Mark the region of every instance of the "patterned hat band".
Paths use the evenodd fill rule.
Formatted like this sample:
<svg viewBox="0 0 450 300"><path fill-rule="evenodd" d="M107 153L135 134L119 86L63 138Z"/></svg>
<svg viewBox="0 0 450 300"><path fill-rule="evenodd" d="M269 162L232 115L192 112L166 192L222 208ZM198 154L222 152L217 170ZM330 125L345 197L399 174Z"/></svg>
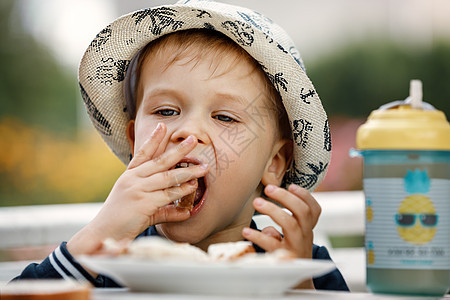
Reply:
<svg viewBox="0 0 450 300"><path fill-rule="evenodd" d="M136 67L140 51L149 43L164 35L187 29L206 29L221 32L240 46L257 61L280 95L288 116L294 142L293 164L283 180L285 184L294 183L313 191L325 175L330 160L331 148L330 132L326 114L314 87L304 71L303 63L298 51L284 30L268 18L255 11L236 6L204 0L186 0L173 5L166 5L134 12L120 17L101 31L91 43L81 61L79 69L79 79L82 95L89 115L95 127L111 149L127 165L132 151L126 138L126 128L130 119L125 99L135 99Z"/></svg>

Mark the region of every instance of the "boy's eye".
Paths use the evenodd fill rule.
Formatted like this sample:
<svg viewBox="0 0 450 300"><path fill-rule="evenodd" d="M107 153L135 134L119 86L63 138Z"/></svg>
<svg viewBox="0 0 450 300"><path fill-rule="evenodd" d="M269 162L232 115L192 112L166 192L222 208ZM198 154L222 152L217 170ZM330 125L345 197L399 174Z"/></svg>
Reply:
<svg viewBox="0 0 450 300"><path fill-rule="evenodd" d="M158 114L159 114L163 116L170 116L179 115L179 112L176 111L171 109L161 109L163 110L159 110L155 113Z"/></svg>
<svg viewBox="0 0 450 300"><path fill-rule="evenodd" d="M220 121L227 122L236 122L236 120L228 116L224 115L217 115L215 116L214 117L214 118Z"/></svg>

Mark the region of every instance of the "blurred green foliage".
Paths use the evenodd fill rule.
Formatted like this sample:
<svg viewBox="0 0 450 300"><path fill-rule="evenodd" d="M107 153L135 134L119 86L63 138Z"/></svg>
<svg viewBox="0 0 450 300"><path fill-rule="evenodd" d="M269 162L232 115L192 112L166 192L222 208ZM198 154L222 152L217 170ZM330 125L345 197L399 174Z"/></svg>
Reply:
<svg viewBox="0 0 450 300"><path fill-rule="evenodd" d="M369 40L361 43L349 45L327 56L320 59L308 67L307 71L319 94L325 108L330 115L335 114L356 117L367 117L371 111L386 103L396 100L402 100L409 96L409 80L414 79L420 79L423 83L423 92L424 100L445 113L448 119L450 115L450 41L438 41L428 48L417 48L413 49L384 40Z"/></svg>
<svg viewBox="0 0 450 300"><path fill-rule="evenodd" d="M79 96L75 71L66 69L57 62L48 49L24 30L13 6L18 2L8 0L2 0L0 4L0 63L1 67L0 78L0 118L7 116L14 116L31 125L38 125L58 131L74 130L76 125L76 102Z"/></svg>
<svg viewBox="0 0 450 300"><path fill-rule="evenodd" d="M77 129L77 101L81 101L77 79L74 70L62 66L53 56L50 50L24 30L17 9L18 1L10 0L0 0L0 191L0 206L83 202L104 201L117 177L123 172L124 166L112 153L94 131L85 132Z"/></svg>

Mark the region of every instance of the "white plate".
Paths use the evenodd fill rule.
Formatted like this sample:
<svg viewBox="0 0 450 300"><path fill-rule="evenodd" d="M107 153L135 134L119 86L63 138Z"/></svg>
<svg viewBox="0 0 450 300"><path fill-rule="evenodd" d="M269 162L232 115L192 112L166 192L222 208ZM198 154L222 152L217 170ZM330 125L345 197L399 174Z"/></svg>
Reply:
<svg viewBox="0 0 450 300"><path fill-rule="evenodd" d="M97 256L82 256L77 258L80 262L90 269L97 272L108 276L128 287L133 291L160 293L213 294L220 295L270 295L281 294L308 278L325 274L334 269L335 265L332 261L322 260L297 259L284 262L270 263L209 263L178 261L164 261L140 260L127 257L118 257L114 258Z"/></svg>

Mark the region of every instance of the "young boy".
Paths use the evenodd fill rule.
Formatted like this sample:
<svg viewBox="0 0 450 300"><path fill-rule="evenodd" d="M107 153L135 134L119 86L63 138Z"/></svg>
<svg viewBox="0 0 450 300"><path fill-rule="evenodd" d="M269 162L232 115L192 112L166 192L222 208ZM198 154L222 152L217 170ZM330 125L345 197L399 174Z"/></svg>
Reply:
<svg viewBox="0 0 450 300"><path fill-rule="evenodd" d="M328 123L319 99L303 68L300 57L284 31L262 15L247 9L206 1L185 1L176 5L159 7L133 13L120 18L103 30L90 45L80 65L79 78L83 98L94 125L114 152L128 167L117 181L98 215L66 243L62 243L43 263L29 265L18 278L50 278L71 277L89 281L97 287L118 285L106 276L91 274L78 263L73 256L95 253L107 237L127 242L139 236L158 235L177 242L188 242L205 250L214 243L250 240L258 251L273 251L283 247L299 258L329 258L326 248L313 245L313 229L322 210L308 190L314 189L323 177L329 161L330 145ZM348 290L340 272L336 270L327 275L307 281L302 286L307 288ZM258 231L252 219L255 210L272 218L283 230L283 235L271 227ZM195 202L192 210L177 208L173 202L195 192ZM288 209L292 215L285 212L279 205Z"/></svg>

